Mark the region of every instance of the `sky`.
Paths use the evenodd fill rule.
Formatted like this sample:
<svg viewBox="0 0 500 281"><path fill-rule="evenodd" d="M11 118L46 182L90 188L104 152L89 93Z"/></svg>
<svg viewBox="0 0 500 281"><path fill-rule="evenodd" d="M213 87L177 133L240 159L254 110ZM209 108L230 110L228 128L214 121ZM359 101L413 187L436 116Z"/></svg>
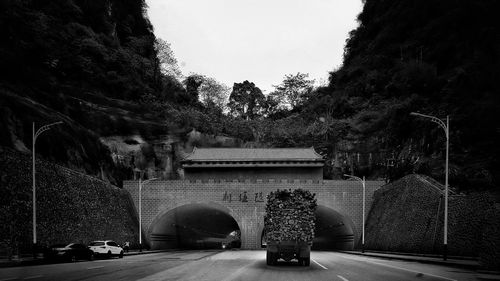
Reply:
<svg viewBox="0 0 500 281"><path fill-rule="evenodd" d="M315 79L318 84L327 82L329 72L341 67L343 50L349 32L358 26L356 19L362 8L361 0L146 0L148 7L147 11L156 36L170 43L183 74L198 73L214 78L230 87L235 83L240 83L246 80L253 82L266 94L274 90L273 85L281 84L286 74L309 73L309 79Z"/></svg>

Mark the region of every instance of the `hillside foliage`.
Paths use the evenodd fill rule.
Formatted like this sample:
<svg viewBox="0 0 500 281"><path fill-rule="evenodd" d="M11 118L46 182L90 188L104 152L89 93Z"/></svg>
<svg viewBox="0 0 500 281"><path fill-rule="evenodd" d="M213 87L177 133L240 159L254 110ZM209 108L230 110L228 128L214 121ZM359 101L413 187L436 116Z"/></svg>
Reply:
<svg viewBox="0 0 500 281"><path fill-rule="evenodd" d="M343 65L330 73L329 84L314 89L306 73L287 74L267 97L251 80L235 81L232 89L203 74L182 74L168 40L155 39L144 0L42 0L1 1L0 34L5 40L0 40L0 130L7 132L0 143L29 153L31 145L31 128L33 120L39 125L61 120L65 123L42 136L37 143L37 151L46 158L117 184L130 177L135 166L113 163L109 149L98 140L104 136L137 134L145 138L175 133L182 142L193 129L204 134L237 138L250 147L299 147L312 146L327 159L325 178L340 178L346 173L391 181L413 172L427 174L441 181L444 177L445 137L442 129L427 120L409 116L410 111L442 117L450 116L450 180L453 187L463 189L494 188L499 186L500 156L498 127L496 113L500 111L499 91L500 71L500 30L496 15L500 5L496 0L462 1L384 1L366 0L358 18L359 26L349 34L345 44Z"/></svg>

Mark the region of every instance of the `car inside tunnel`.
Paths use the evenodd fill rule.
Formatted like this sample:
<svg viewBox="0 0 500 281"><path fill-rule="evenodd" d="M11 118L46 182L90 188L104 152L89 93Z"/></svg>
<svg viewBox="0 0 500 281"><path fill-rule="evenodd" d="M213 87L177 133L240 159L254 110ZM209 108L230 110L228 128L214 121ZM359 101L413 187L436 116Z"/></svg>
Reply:
<svg viewBox="0 0 500 281"><path fill-rule="evenodd" d="M151 249L208 249L237 248L241 247L241 233L238 225L234 218L222 207L203 203L194 203L181 206L167 212L159 217L153 222L149 237L150 239Z"/></svg>
<svg viewBox="0 0 500 281"><path fill-rule="evenodd" d="M354 240L353 223L349 218L330 208L321 205L316 208L315 214L316 218L315 223L315 237L313 241L313 250L352 250L354 247ZM263 230L261 238L262 243L262 247L266 247L265 234L265 230Z"/></svg>

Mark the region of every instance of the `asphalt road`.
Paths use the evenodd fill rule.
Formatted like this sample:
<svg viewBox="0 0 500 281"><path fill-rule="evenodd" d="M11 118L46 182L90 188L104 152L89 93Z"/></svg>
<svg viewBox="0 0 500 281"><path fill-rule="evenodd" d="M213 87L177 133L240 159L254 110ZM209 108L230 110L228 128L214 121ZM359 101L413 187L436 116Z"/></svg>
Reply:
<svg viewBox="0 0 500 281"><path fill-rule="evenodd" d="M6 268L0 268L0 281L13 280L110 280L114 281L123 280L138 280L143 281L156 280L270 280L274 281L305 280L324 280L355 281L378 280L383 281L398 280L478 280L477 275L474 271L436 265L424 264L413 262L382 259L331 252L312 252L311 267L300 266L295 262L281 262L276 266L267 266L265 260L265 251L242 251L188 251L166 252L131 256L127 256L122 259L114 258L107 260L84 261L73 263L64 263Z"/></svg>

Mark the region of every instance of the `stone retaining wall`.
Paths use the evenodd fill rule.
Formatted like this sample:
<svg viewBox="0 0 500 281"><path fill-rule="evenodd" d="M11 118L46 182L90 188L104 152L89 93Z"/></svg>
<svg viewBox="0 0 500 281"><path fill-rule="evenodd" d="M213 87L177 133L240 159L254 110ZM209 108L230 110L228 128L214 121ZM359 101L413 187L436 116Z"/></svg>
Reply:
<svg viewBox="0 0 500 281"><path fill-rule="evenodd" d="M81 242L87 243L93 240L111 239L121 243L138 241L138 220L129 193L125 191L100 180L43 160L37 159L36 163L37 203L37 242L41 247L55 243ZM32 179L31 154L25 154L5 148L0 148L0 240L4 253L8 251L4 248L10 248L14 254L18 251L23 252L30 252L32 243Z"/></svg>
<svg viewBox="0 0 500 281"><path fill-rule="evenodd" d="M385 186L375 192L373 204L367 218L365 244L368 249L388 251L427 253L442 253L443 243L443 227L444 211L443 186L430 178L418 175L410 175ZM477 192L466 195L458 195L451 193L449 197L448 238L448 255L474 256L479 257L483 265L490 268L499 267L498 260L500 260L499 250L500 246L499 231L500 214L498 204L494 195L487 192Z"/></svg>

